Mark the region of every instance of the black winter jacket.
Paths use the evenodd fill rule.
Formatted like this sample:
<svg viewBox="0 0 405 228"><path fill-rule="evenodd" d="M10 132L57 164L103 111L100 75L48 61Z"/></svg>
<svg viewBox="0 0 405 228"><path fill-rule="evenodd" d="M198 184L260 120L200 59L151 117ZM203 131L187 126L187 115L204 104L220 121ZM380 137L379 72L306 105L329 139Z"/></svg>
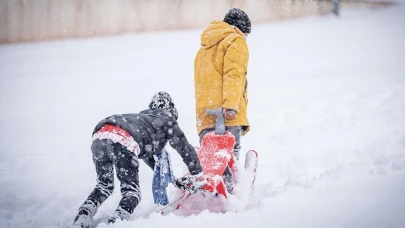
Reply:
<svg viewBox="0 0 405 228"><path fill-rule="evenodd" d="M190 174L195 175L202 172L202 168L196 152L193 146L188 141L183 132L178 125L177 121L168 111L161 109L147 109L139 113L127 114L119 114L110 116L104 119L97 124L93 132L93 134L107 124L115 125L123 129L129 133L139 145L141 151L138 157L144 160L147 165L154 169L154 165L155 161L153 155L162 151L168 141L172 148L176 150L180 155L188 168Z"/></svg>

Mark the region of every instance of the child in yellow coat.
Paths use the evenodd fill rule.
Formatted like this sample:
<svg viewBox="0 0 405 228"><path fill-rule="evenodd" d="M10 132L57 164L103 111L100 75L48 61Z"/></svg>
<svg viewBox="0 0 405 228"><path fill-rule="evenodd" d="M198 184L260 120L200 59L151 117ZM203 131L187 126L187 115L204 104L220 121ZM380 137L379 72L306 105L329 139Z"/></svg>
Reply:
<svg viewBox="0 0 405 228"><path fill-rule="evenodd" d="M249 58L249 51L247 46L246 37L251 31L251 23L247 14L239 8L234 8L229 10L222 21L213 21L203 32L201 36L201 47L196 56L194 64L194 74L196 109L196 120L197 130L200 137L200 141L205 134L214 130L215 124L215 117L204 112L208 109L212 109L223 108L226 130L230 131L235 137L234 153L236 158L239 159L240 143L240 137L249 131L250 127L247 116L247 103L248 105L247 90L248 85L247 78L247 69ZM228 192L232 192L234 186L231 173L228 168L223 175Z"/></svg>

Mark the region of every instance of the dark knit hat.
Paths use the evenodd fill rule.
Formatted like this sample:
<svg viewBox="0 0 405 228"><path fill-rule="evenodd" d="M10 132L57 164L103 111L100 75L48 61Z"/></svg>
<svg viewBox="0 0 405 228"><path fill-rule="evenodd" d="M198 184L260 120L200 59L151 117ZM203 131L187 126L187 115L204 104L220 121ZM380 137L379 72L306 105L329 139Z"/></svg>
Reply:
<svg viewBox="0 0 405 228"><path fill-rule="evenodd" d="M250 33L251 31L251 22L248 16L245 12L238 8L231 8L225 16L224 20L223 21L231 25L235 26L240 29L243 33Z"/></svg>
<svg viewBox="0 0 405 228"><path fill-rule="evenodd" d="M171 97L167 92L161 91L155 94L154 94L148 106L151 109L155 109L157 108L169 111L176 120L178 119L178 112L173 101Z"/></svg>

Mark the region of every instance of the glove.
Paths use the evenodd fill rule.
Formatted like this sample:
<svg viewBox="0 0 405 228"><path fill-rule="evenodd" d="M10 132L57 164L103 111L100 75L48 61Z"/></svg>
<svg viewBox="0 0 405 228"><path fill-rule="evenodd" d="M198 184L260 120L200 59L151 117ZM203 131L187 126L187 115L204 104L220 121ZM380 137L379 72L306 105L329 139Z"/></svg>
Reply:
<svg viewBox="0 0 405 228"><path fill-rule="evenodd" d="M229 119L236 117L237 112L231 109L229 109L223 108L222 113L224 117L224 118Z"/></svg>
<svg viewBox="0 0 405 228"><path fill-rule="evenodd" d="M204 187L207 183L205 176L202 177L204 177L202 181L197 181L197 177L198 178L202 176L202 174L197 174L199 175L192 175L186 176L179 178L175 178L175 181L173 182L174 186L184 191L187 191L191 193L195 193L196 192L200 189Z"/></svg>

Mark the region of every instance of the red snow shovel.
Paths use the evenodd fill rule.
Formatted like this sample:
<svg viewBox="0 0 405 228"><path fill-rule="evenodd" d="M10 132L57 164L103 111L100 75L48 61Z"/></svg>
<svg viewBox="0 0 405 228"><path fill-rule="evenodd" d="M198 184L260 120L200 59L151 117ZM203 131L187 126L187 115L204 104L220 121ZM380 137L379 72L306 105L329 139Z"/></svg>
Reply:
<svg viewBox="0 0 405 228"><path fill-rule="evenodd" d="M235 158L233 151L235 140L234 136L229 132L225 131L224 119L221 108L214 110L207 110L206 113L209 114L216 115L216 125L215 130L204 135L201 144L201 148L197 151L204 173L207 177L208 184L203 188L203 190L222 195L227 199L227 192L222 176L227 166L233 171L236 171Z"/></svg>
<svg viewBox="0 0 405 228"><path fill-rule="evenodd" d="M217 198L217 196L222 196L227 200L227 191L222 177L228 165L234 175L237 171L236 157L234 155L233 150L235 142L235 139L231 132L225 131L224 119L221 108L214 110L207 110L206 113L210 115L216 115L216 124L215 131L212 131L204 135L201 141L201 147L196 149L205 176L207 180L207 184L197 191L201 192L205 199L209 201L210 198L206 198L206 193L210 193ZM186 191L182 191L175 201L160 210L161 214L166 214L177 210L185 206L186 201L190 200L198 195ZM245 169L255 177L257 169L257 152L253 150L249 150L246 155ZM204 202L199 201L195 202L204 206Z"/></svg>

